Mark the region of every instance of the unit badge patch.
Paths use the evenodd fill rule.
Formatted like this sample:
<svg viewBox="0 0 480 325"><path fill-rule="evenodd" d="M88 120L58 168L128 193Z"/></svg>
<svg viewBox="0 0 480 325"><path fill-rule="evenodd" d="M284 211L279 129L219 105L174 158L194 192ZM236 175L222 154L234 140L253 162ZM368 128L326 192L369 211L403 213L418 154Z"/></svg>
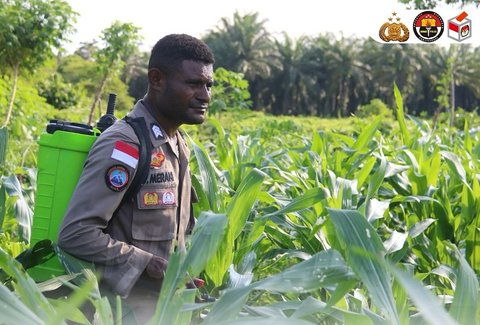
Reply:
<svg viewBox="0 0 480 325"><path fill-rule="evenodd" d="M159 125L155 123L151 124L151 130L153 134L155 139L157 140L159 139L163 139L164 137L163 133Z"/></svg>
<svg viewBox="0 0 480 325"><path fill-rule="evenodd" d="M159 204L159 197L157 192L145 192L143 196L143 204L146 206L158 206Z"/></svg>
<svg viewBox="0 0 480 325"><path fill-rule="evenodd" d="M167 191L163 193L162 198L162 205L172 205L176 203L175 200L175 194L171 191Z"/></svg>
<svg viewBox="0 0 480 325"><path fill-rule="evenodd" d="M165 156L163 153L159 152L153 152L151 158L151 162L150 166L153 168L160 168L165 160Z"/></svg>
<svg viewBox="0 0 480 325"><path fill-rule="evenodd" d="M115 165L109 168L108 168L105 175L105 179L107 187L113 191L118 192L124 190L128 183L129 179L129 174L128 169L121 165Z"/></svg>

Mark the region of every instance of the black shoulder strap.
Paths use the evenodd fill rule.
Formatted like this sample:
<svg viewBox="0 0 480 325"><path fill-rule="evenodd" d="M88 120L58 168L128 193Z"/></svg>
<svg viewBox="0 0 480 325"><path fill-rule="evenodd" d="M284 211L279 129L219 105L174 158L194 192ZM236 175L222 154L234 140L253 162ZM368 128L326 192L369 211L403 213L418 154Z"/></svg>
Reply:
<svg viewBox="0 0 480 325"><path fill-rule="evenodd" d="M151 160L152 149L152 145L146 123L143 117L134 118L127 116L123 118L133 129L140 142L139 153L139 161L135 175L133 180L124 196L123 200L131 200L136 195L140 188L146 181L149 174L149 168Z"/></svg>

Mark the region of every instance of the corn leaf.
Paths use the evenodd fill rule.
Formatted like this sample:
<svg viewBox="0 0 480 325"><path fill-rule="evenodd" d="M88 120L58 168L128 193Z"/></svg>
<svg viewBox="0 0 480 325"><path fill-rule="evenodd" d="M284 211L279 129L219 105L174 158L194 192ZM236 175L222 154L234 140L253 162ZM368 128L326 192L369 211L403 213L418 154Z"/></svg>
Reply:
<svg viewBox="0 0 480 325"><path fill-rule="evenodd" d="M192 295L187 293L183 293L183 289L177 290L179 288L183 288L186 282L192 276L196 276L205 266L216 252L223 237L227 222L225 214L217 214L210 212L203 212L199 217L193 233L190 246L186 254L180 252L176 252L170 257L168 265L159 298L154 315L148 324L177 324L180 318L184 323L188 317L180 314L183 304L191 301Z"/></svg>
<svg viewBox="0 0 480 325"><path fill-rule="evenodd" d="M317 187L307 190L305 193L294 198L292 201L282 208L276 211L269 214L263 216L262 219L267 219L280 214L285 214L312 207L312 206L320 201L325 199L324 189Z"/></svg>
<svg viewBox="0 0 480 325"><path fill-rule="evenodd" d="M279 292L290 292L299 293L308 292L320 288L333 286L343 281L349 281L353 279L353 274L343 260L340 254L335 251L331 250L318 253L307 260L299 263L279 273L244 287L227 290L214 305L205 319L205 324L223 324L234 319L243 307L247 298L249 293L253 290L267 290Z"/></svg>
<svg viewBox="0 0 480 325"><path fill-rule="evenodd" d="M370 123L364 128L356 140L352 148L352 149L357 150L361 150L365 148L372 139L374 136L376 131L377 131L379 124L383 118L383 116L379 115L381 116L378 116Z"/></svg>
<svg viewBox="0 0 480 325"><path fill-rule="evenodd" d="M14 286L16 292L18 296L22 301L22 303L40 318L44 320L55 311L49 303L47 299L43 296L33 280L24 272L20 263L13 259L0 248L0 268L8 275L15 279Z"/></svg>
<svg viewBox="0 0 480 325"><path fill-rule="evenodd" d="M351 210L346 210L328 209L329 214L334 225L339 238L343 241L345 249L344 253L348 264L358 276L367 288L373 301L390 319L394 324L399 324L399 321L392 292L392 285L384 261L381 257L384 253L384 248L382 242L374 229L368 222L359 212Z"/></svg>
<svg viewBox="0 0 480 325"><path fill-rule="evenodd" d="M291 320L291 318L283 317L247 317L244 319L240 319L228 322L222 323L220 324L225 325L293 325L291 324L300 325L311 325L315 324L315 323L300 319Z"/></svg>
<svg viewBox="0 0 480 325"><path fill-rule="evenodd" d="M206 268L206 272L216 285L220 285L225 274L233 261L233 248L235 240L242 231L260 192L260 188L266 175L257 169L252 169L239 186L232 200L227 208L228 224L227 231L223 239L217 252L211 262Z"/></svg>
<svg viewBox="0 0 480 325"><path fill-rule="evenodd" d="M409 146L410 142L410 135L408 130L406 126L404 114L403 103L403 99L399 89L395 82L394 84L394 94L396 106L396 113L397 121L398 121L402 136L403 140L403 142L405 145Z"/></svg>
<svg viewBox="0 0 480 325"><path fill-rule="evenodd" d="M462 182L466 184L467 183L466 174L465 168L463 166L458 156L452 152L446 151L442 151L440 152L442 156L446 161L449 168L453 175L456 175Z"/></svg>
<svg viewBox="0 0 480 325"><path fill-rule="evenodd" d="M410 298L417 307L422 318L430 324L454 325L458 324L455 321L438 302L438 299L427 290L420 281L408 275L403 271L391 265L387 265L390 271L403 286L407 292Z"/></svg>
<svg viewBox="0 0 480 325"><path fill-rule="evenodd" d="M202 145L192 141L193 151L194 151L199 170L203 190L208 198L211 211L219 212L221 208L221 202L219 194L219 188L217 182L217 176L215 168L205 149L204 149Z"/></svg>
<svg viewBox="0 0 480 325"><path fill-rule="evenodd" d="M204 319L204 323L201 324L209 325L216 324L214 325L223 324L228 321L235 319L245 303L252 289L251 285L246 287L238 288L227 290L217 301L213 306L206 317Z"/></svg>
<svg viewBox="0 0 480 325"><path fill-rule="evenodd" d="M455 252L460 265L457 274L457 279L453 302L449 310L450 315L460 323L458 324L470 324L474 325L478 323L477 313L478 309L478 295L479 283L476 274L455 246L451 245Z"/></svg>
<svg viewBox="0 0 480 325"><path fill-rule="evenodd" d="M33 324L31 325L39 324L37 325L45 324L43 320L40 318L19 299L19 297L9 290L2 284L0 284L0 324Z"/></svg>
<svg viewBox="0 0 480 325"><path fill-rule="evenodd" d="M302 293L323 287L332 286L344 281L348 281L353 279L354 275L346 264L341 255L337 251L331 250L327 250L316 254L309 259L291 267L278 274L269 277L254 284L255 289L259 289L283 292L295 292Z"/></svg>
<svg viewBox="0 0 480 325"><path fill-rule="evenodd" d="M13 206L15 211L11 214L14 215L19 226L21 240L29 243L30 241L31 228L33 220L33 212L23 194L22 187L20 183L15 175L11 175L7 177L3 176L2 179L6 192L9 197L14 200Z"/></svg>
<svg viewBox="0 0 480 325"><path fill-rule="evenodd" d="M66 319L70 318L73 313L78 310L82 303L86 301L91 291L95 288L98 294L97 280L95 276L92 271L87 269L88 270L84 270L86 281L69 296L67 300L65 305L61 309L57 309L57 312L48 316L50 316L46 323L53 325L59 324L63 324Z"/></svg>
<svg viewBox="0 0 480 325"><path fill-rule="evenodd" d="M216 214L209 212L202 212L195 227L195 229L191 239L191 244L187 253L183 267L184 270L189 272L192 275L198 275L209 264L210 260L221 244L227 225L227 217L223 214Z"/></svg>
<svg viewBox="0 0 480 325"><path fill-rule="evenodd" d="M226 211L229 221L229 230L232 234L234 240L238 237L242 231L254 205L260 192L261 186L266 175L258 169L253 169L245 178L240 185Z"/></svg>

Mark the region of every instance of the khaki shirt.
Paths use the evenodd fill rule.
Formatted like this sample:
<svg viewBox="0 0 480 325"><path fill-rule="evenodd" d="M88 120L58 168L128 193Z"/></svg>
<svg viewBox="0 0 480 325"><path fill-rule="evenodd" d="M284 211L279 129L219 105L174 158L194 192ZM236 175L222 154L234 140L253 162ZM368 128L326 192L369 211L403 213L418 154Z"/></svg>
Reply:
<svg viewBox="0 0 480 325"><path fill-rule="evenodd" d="M60 247L67 252L81 259L95 263L102 275L102 280L114 293L126 297L144 271L153 254L168 259L175 246L181 250L185 250L185 236L191 219L191 180L188 165L190 153L180 133L176 133L178 148L166 135L140 100L128 115L132 117L144 117L150 134L150 139L153 145L152 157L148 179L136 196L130 200L122 200L135 174L138 162L139 141L132 128L123 120L119 120L100 135L89 153L81 176L70 202L60 230L58 242Z"/></svg>

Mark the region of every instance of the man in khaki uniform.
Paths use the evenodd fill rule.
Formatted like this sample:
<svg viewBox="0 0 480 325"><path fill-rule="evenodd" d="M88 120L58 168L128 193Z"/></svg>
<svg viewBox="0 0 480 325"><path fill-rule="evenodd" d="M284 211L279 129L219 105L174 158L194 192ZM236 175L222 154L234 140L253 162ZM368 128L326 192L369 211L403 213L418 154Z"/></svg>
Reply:
<svg viewBox="0 0 480 325"><path fill-rule="evenodd" d="M63 250L81 259L94 263L101 272L101 284L114 294L122 296L133 310L139 323L143 323L152 316L169 257L176 245L179 250L185 250L185 236L193 226L191 215L191 180L188 166L189 151L178 127L183 124L199 124L203 122L211 95L214 57L209 48L201 41L190 36L173 34L164 37L152 49L148 67L149 88L144 99L139 101L128 115L132 117L143 117L149 130L150 140L153 146L149 174L147 180L133 198L124 200L124 195L137 171L139 160L139 140L131 126L123 120L118 121L104 132L94 144L85 163L84 169L67 210L60 232L58 243Z"/></svg>

